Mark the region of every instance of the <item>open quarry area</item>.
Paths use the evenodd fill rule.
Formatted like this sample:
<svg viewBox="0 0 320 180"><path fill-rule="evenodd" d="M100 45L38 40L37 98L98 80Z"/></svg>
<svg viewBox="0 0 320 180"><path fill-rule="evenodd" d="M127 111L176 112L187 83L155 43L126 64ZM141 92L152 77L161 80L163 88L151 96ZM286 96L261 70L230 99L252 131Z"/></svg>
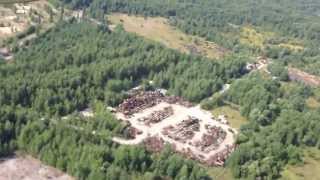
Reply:
<svg viewBox="0 0 320 180"><path fill-rule="evenodd" d="M42 164L40 161L28 156L24 157L17 156L15 157L9 157L6 159L0 159L0 180L48 180L52 179L57 180L72 180L75 179L66 174L56 169Z"/></svg>
<svg viewBox="0 0 320 180"><path fill-rule="evenodd" d="M229 154L235 150L235 138L237 131L229 126L226 117L222 115L214 118L210 112L201 109L199 105L195 106L179 97L165 95L160 91L142 91L136 93L119 105L116 111L116 118L128 124L127 134L126 138L114 137L113 139L116 143L129 145L144 144L148 150L155 152L160 151L166 143L170 144L176 152L180 153L189 158L197 160L205 164L215 166L222 166Z"/></svg>

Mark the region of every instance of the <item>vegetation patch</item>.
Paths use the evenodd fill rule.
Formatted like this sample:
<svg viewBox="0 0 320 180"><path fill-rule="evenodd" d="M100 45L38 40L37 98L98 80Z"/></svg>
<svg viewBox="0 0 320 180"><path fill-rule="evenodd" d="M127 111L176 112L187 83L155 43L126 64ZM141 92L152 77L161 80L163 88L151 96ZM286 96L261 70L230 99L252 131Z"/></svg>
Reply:
<svg viewBox="0 0 320 180"><path fill-rule="evenodd" d="M255 28L248 26L246 26L242 28L240 35L240 42L244 44L246 44L250 46L262 48L267 37L267 35L272 35L272 33L260 32L255 29Z"/></svg>
<svg viewBox="0 0 320 180"><path fill-rule="evenodd" d="M240 43L253 47L262 49L268 46L274 48L278 47L279 48L283 48L292 51L296 52L304 50L302 43L295 39L291 38L284 38L278 35L274 32L267 31L261 30L259 28L251 26L245 26L241 28L240 35Z"/></svg>
<svg viewBox="0 0 320 180"><path fill-rule="evenodd" d="M320 107L320 102L314 97L309 97L306 101L306 105L310 108L311 108L315 109Z"/></svg>
<svg viewBox="0 0 320 180"><path fill-rule="evenodd" d="M241 125L246 124L248 122L246 118L245 118L240 114L239 110L235 109L235 108L228 105L224 105L226 106L219 107L214 109L212 112L213 115L216 116L223 114L227 115L228 121L229 122L231 127L236 129L240 129Z"/></svg>
<svg viewBox="0 0 320 180"><path fill-rule="evenodd" d="M285 169L282 174L282 180L298 180L305 179L312 180L316 180L320 177L318 176L320 169L320 150L315 148L306 148L304 151L304 163L301 165L288 165Z"/></svg>
<svg viewBox="0 0 320 180"><path fill-rule="evenodd" d="M195 36L188 35L170 25L167 19L160 17L150 17L130 16L126 14L117 14L108 15L108 20L113 24L119 24L123 25L124 29L129 32L135 33L148 39L161 43L170 48L172 48L180 51L186 53L203 55L209 58L218 58L223 57L227 50L223 48L212 42L207 41L203 38Z"/></svg>
<svg viewBox="0 0 320 180"><path fill-rule="evenodd" d="M288 49L294 51L300 51L304 50L304 48L301 44L294 42L289 42L287 43L280 43L279 46L280 47Z"/></svg>
<svg viewBox="0 0 320 180"><path fill-rule="evenodd" d="M209 176L213 179L219 179L228 180L232 180L234 179L230 170L226 167L212 167L207 169L208 173Z"/></svg>

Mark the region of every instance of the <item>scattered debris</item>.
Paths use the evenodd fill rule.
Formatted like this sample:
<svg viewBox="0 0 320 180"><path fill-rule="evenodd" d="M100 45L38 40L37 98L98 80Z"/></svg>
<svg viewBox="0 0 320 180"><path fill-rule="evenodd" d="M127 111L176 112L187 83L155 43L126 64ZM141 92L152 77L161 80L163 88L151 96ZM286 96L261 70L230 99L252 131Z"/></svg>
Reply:
<svg viewBox="0 0 320 180"><path fill-rule="evenodd" d="M257 61L252 63L247 63L246 69L249 71L252 71L264 69L267 73L268 72L267 69L268 68L266 68L269 63L269 62L268 58L262 56L258 56L260 57L257 57Z"/></svg>
<svg viewBox="0 0 320 180"><path fill-rule="evenodd" d="M142 133L142 131L138 129L131 126L131 124L128 124L128 125L124 130L123 134L125 135L126 139L135 139L137 135L143 134Z"/></svg>
<svg viewBox="0 0 320 180"><path fill-rule="evenodd" d="M79 112L80 115L86 118L89 117L94 117L94 113L93 113L92 109L88 108L84 110Z"/></svg>
<svg viewBox="0 0 320 180"><path fill-rule="evenodd" d="M118 112L121 112L127 116L129 116L135 113L137 113L143 110L156 105L160 103L161 102L167 102L170 104L174 104L176 103L190 107L192 104L179 97L173 96L166 96L160 91L147 91L145 92L138 89L135 89L136 93L122 103L121 103L117 109ZM131 89L131 95L133 91Z"/></svg>
<svg viewBox="0 0 320 180"><path fill-rule="evenodd" d="M151 137L149 137L145 139L143 143L148 151L153 152L161 152L161 151L164 147L165 142L164 141L162 138L155 136Z"/></svg>
<svg viewBox="0 0 320 180"><path fill-rule="evenodd" d="M162 134L169 137L170 138L183 143L186 143L187 140L193 138L195 134L194 132L197 131L199 131L200 127L199 121L201 121L195 117L190 117L189 115L189 117L181 122L174 126L171 125L163 129Z"/></svg>
<svg viewBox="0 0 320 180"><path fill-rule="evenodd" d="M202 110L199 105L195 106L179 97L173 96L166 96L158 91L147 91L145 92L139 91L120 104L115 114L117 118L128 125L125 132L127 139L116 137L112 140L120 144L131 145L143 144L149 150L153 152L160 152L166 142L170 144L175 151L187 157L209 165L222 166L225 160L234 149L229 147L234 147L236 131L228 125L227 116L222 115L216 118L212 116L210 112Z"/></svg>
<svg viewBox="0 0 320 180"><path fill-rule="evenodd" d="M155 111L149 116L148 117L144 117L137 120L143 122L147 125L154 124L160 122L165 119L172 115L173 115L174 111L173 113L173 108L169 106L167 108L166 106L163 110Z"/></svg>

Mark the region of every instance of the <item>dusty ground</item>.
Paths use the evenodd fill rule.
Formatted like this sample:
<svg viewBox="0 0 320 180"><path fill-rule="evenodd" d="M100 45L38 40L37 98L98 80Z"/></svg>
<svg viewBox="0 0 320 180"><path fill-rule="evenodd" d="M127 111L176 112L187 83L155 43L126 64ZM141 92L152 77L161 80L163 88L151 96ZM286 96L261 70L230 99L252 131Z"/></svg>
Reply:
<svg viewBox="0 0 320 180"><path fill-rule="evenodd" d="M122 113L117 113L116 116L119 119L125 120L130 122L132 126L142 131L142 134L138 135L135 139L131 140L127 140L115 137L113 140L121 144L132 145L138 144L143 142L147 137L155 136L160 137L166 142L175 145L177 151L182 152L189 148L193 153L195 155L201 159L206 160L218 153L222 151L228 146L232 146L235 141L235 135L237 131L229 126L213 119L211 113L207 111L202 110L199 106L189 108L179 105L163 102L155 106L144 110L139 113L134 114L134 116L130 118L125 117ZM200 132L195 132L195 136L191 139L184 143L176 141L161 133L165 127L179 123L183 120L190 116L200 119ZM220 127L227 133L226 137L217 149L212 150L207 153L202 151L195 147L192 143L193 142L200 140L202 135L207 132L204 125L210 125ZM173 107L174 114L158 123L148 126L141 122L137 120L140 118L145 117L151 114L153 112L164 108L169 106ZM228 130L232 129L233 133Z"/></svg>
<svg viewBox="0 0 320 180"><path fill-rule="evenodd" d="M288 73L290 80L297 81L304 83L307 85L314 87L319 87L320 85L320 77L313 75L307 73L298 69L294 68L288 68Z"/></svg>
<svg viewBox="0 0 320 180"><path fill-rule="evenodd" d="M26 157L13 157L6 159L4 159L0 160L0 180L55 180L73 180L74 178L54 168L44 165L38 160L28 156Z"/></svg>
<svg viewBox="0 0 320 180"><path fill-rule="evenodd" d="M113 24L122 24L127 32L131 32L144 37L148 39L156 41L161 43L165 45L170 48L176 49L183 52L187 53L200 54L206 56L210 58L217 58L221 57L228 52L226 49L220 47L216 44L212 42L206 41L202 38L188 35L184 33L169 25L168 20L164 18L158 17L149 17L147 18L135 16L129 16L125 14L113 14L108 16L108 20Z"/></svg>
<svg viewBox="0 0 320 180"><path fill-rule="evenodd" d="M24 30L28 27L28 23L27 19L21 18L16 15L13 9L13 6L8 6L6 7L0 6L0 38L3 39L9 37L10 37L16 33L16 32L20 32Z"/></svg>

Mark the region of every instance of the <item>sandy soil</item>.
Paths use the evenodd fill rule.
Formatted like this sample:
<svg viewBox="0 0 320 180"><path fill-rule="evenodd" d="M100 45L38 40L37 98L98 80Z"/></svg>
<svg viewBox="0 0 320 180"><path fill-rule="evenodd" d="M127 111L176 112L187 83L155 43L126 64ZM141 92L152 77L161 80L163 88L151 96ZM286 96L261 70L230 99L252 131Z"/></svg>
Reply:
<svg viewBox="0 0 320 180"><path fill-rule="evenodd" d="M235 135L237 131L229 126L213 119L212 115L210 112L202 110L199 106L189 108L179 105L173 104L169 104L165 102L161 103L136 114L131 118L127 118L121 113L116 113L116 117L122 120L129 121L132 126L142 131L142 134L138 135L135 139L131 140L127 140L115 137L113 140L121 144L132 145L138 144L144 142L142 141L148 137L155 136L161 137L164 141L174 145L178 151L184 151L189 148L196 156L200 157L202 156L205 160L226 148L226 146L232 146L235 141ZM200 123L200 132L195 132L195 136L191 139L184 143L179 142L166 136L161 133L164 127L177 124L189 116L195 117L201 120ZM202 135L207 132L204 125L209 125L221 127L227 134L225 140L221 143L217 149L213 150L208 153L201 151L191 144L193 142L201 140ZM137 120L140 118L145 117L149 115L153 112L164 108L169 106L173 107L174 114L158 123L148 126L141 122ZM228 130L231 129L235 133L232 133Z"/></svg>
<svg viewBox="0 0 320 180"><path fill-rule="evenodd" d="M54 168L44 165L38 160L31 157L10 157L12 158L5 159L1 159L0 162L0 180L54 180L75 180L72 177Z"/></svg>
<svg viewBox="0 0 320 180"><path fill-rule="evenodd" d="M307 73L298 69L289 67L291 68L288 68L288 73L290 80L294 81L298 81L306 84L307 85L314 87L319 87L320 85L320 77L310 74Z"/></svg>

